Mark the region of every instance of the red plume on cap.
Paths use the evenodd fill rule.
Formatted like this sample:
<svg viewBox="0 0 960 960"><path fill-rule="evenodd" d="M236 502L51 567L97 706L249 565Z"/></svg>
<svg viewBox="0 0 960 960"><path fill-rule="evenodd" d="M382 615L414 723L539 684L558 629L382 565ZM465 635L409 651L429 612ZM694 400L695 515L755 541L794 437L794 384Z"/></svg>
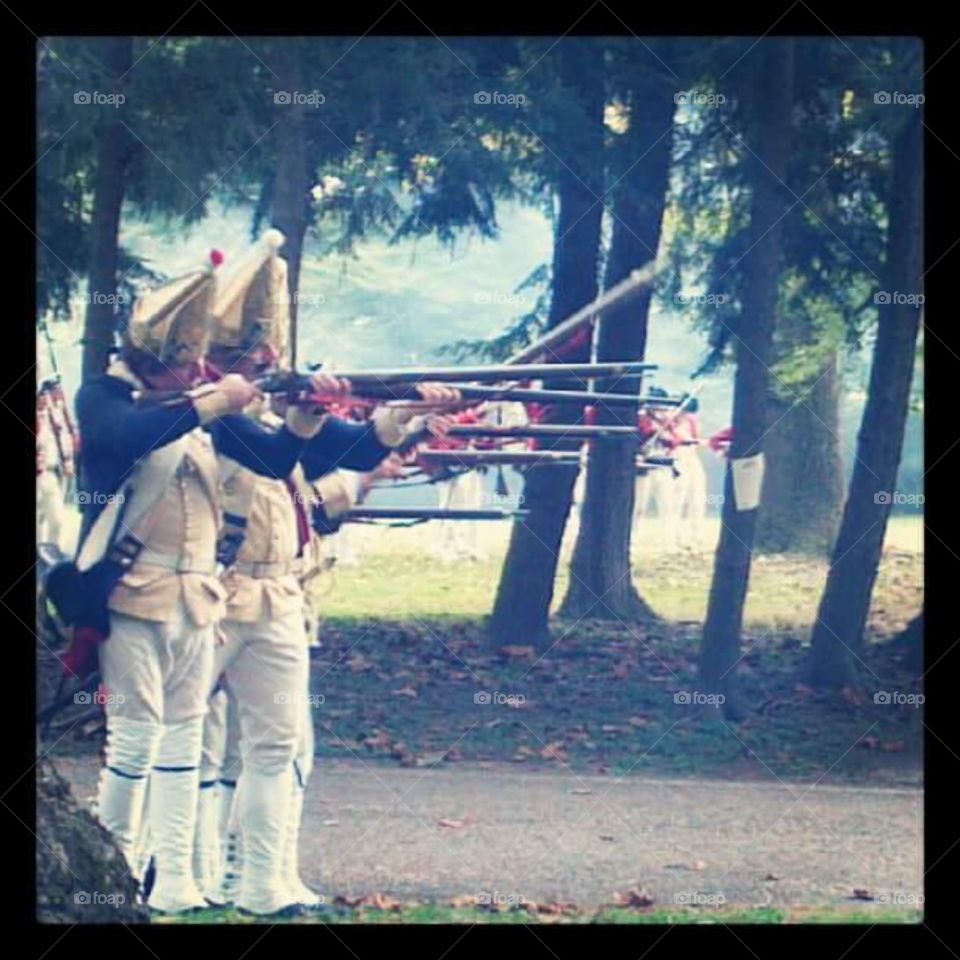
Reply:
<svg viewBox="0 0 960 960"><path fill-rule="evenodd" d="M210 251L210 261L214 267L218 267L223 263L225 258L223 252L215 248Z"/></svg>

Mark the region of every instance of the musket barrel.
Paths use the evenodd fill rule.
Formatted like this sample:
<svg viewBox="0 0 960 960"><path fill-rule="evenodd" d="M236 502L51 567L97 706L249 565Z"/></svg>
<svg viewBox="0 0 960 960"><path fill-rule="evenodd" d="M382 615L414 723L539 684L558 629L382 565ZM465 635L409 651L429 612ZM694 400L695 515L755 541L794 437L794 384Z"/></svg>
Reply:
<svg viewBox="0 0 960 960"><path fill-rule="evenodd" d="M518 518L526 516L529 510L485 509L458 509L450 510L433 507L377 507L363 506L351 509L345 516L346 521L379 520L406 520L429 519L456 520L501 520Z"/></svg>
<svg viewBox="0 0 960 960"><path fill-rule="evenodd" d="M421 462L439 464L452 464L465 466L500 465L512 464L527 465L538 463L564 463L575 464L579 462L580 455L578 451L537 450L518 450L514 451L500 450L426 450L419 451L418 458Z"/></svg>
<svg viewBox="0 0 960 960"><path fill-rule="evenodd" d="M587 323L592 323L604 313L626 298L637 294L645 287L650 285L656 277L656 266L654 261L650 261L643 267L637 270L593 301L575 312L572 316L563 321L535 342L513 354L506 362L511 365L516 365L539 361L543 358L552 354L554 349Z"/></svg>
<svg viewBox="0 0 960 960"><path fill-rule="evenodd" d="M625 406L677 406L681 401L671 398L653 398L632 394L604 393L592 391L558 390L516 387L504 387L451 383L442 385L459 390L464 400L517 401L526 403ZM393 394L398 402L419 402L420 398L414 388L399 386ZM379 388L371 388L369 396L383 398L390 392L390 384ZM364 396L363 391L358 389L357 396ZM397 396L402 390L403 396Z"/></svg>
<svg viewBox="0 0 960 960"><path fill-rule="evenodd" d="M571 378L576 379L599 378L607 379L620 377L635 376L658 369L656 364L627 361L611 361L595 363L549 363L516 365L512 364L411 368L389 368L366 370L331 370L330 374L349 380L358 388L370 385L401 384L412 384L429 381L465 382L470 381L485 382Z"/></svg>
<svg viewBox="0 0 960 960"><path fill-rule="evenodd" d="M520 387L451 383L439 384L458 390L464 400L498 400L542 403L546 404L553 403L624 405L639 406L647 401L638 395L569 390L551 390ZM415 383L371 383L354 385L353 397L361 398L418 403L422 400ZM310 394L312 390L309 376L301 374L267 375L255 382L265 392ZM316 402L323 402L323 398L319 395Z"/></svg>
<svg viewBox="0 0 960 960"><path fill-rule="evenodd" d="M436 450L427 449L419 451L418 460L427 465L441 466L446 465L457 465L471 468L488 465L507 465L526 466L549 465L577 465L580 461L580 452L575 450ZM673 457L649 457L637 456L636 461L637 468L664 467L673 467Z"/></svg>
<svg viewBox="0 0 960 960"><path fill-rule="evenodd" d="M456 437L525 438L546 437L593 438L613 436L639 437L639 431L636 427L613 425L555 424L536 424L509 426L478 424L454 424L449 431L449 435Z"/></svg>

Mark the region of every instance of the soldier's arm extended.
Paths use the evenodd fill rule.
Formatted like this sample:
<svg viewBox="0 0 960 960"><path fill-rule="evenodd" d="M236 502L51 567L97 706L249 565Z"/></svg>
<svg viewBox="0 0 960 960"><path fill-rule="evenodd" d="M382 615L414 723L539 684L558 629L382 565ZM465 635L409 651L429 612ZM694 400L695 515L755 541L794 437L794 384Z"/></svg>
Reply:
<svg viewBox="0 0 960 960"><path fill-rule="evenodd" d="M371 423L357 424L327 416L318 434L306 443L301 459L305 475L311 481L338 468L366 472L375 468L402 440L406 434L406 423L390 410L378 411Z"/></svg>
<svg viewBox="0 0 960 960"><path fill-rule="evenodd" d="M81 387L76 398L77 417L83 438L85 456L89 457L91 453L104 452L117 461L134 462L153 450L169 444L200 425L200 412L196 406L187 404L174 408L141 408L134 403L132 386L119 378L104 375L90 380Z"/></svg>
<svg viewBox="0 0 960 960"><path fill-rule="evenodd" d="M303 453L306 444L315 434L318 425L306 422L301 418L288 417L286 423L277 431L263 426L252 418L242 414L231 414L212 420L208 427L218 453L238 462L256 474L274 479L283 479L290 475Z"/></svg>

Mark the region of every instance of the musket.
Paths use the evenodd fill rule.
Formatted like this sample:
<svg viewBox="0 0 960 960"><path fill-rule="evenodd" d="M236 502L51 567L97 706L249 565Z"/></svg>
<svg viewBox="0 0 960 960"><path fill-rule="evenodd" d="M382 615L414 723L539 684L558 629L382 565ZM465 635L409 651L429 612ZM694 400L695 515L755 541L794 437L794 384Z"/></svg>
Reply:
<svg viewBox="0 0 960 960"><path fill-rule="evenodd" d="M524 438L557 437L584 439L612 437L640 437L639 428L622 425L552 424L531 423L533 424L504 426L493 424L455 424L449 428L447 435L452 437L509 439Z"/></svg>
<svg viewBox="0 0 960 960"><path fill-rule="evenodd" d="M285 394L292 403L304 405L351 402L387 403L415 409L437 409L436 402L424 401L415 384L369 384L349 395L325 395L314 390L309 377L301 374L272 374L252 381L264 393ZM458 390L462 399L459 403L446 403L439 405L448 409L461 404L468 406L487 401L514 401L526 403L561 404L600 404L608 406L643 406L650 400L631 394L603 393L588 391L538 389L513 386L497 386L451 383L438 385ZM137 404L141 406L169 406L185 402L189 396L189 391L144 391L137 396ZM673 406L678 402L657 398L657 405Z"/></svg>
<svg viewBox="0 0 960 960"><path fill-rule="evenodd" d="M609 405L655 405L669 407L676 406L681 402L679 398L641 397L637 395L588 391L539 389L513 385L500 386L455 382L437 382L438 386L459 390L463 401L517 401L527 403L566 403L587 404L594 402ZM429 406L436 405L423 400L417 388L418 381L393 383L389 382L359 381L355 376L351 381L352 395L361 400L400 401ZM253 382L265 393L285 393L294 401L302 395L305 403L316 397L320 403L324 398L314 390L310 375L288 372L266 375Z"/></svg>
<svg viewBox="0 0 960 960"><path fill-rule="evenodd" d="M649 403L651 399L633 394L605 393L588 391L539 389L514 386L499 386L453 383L440 383L436 385L459 391L462 404L473 406L478 401L513 401L525 403L626 406L641 406ZM349 401L351 396L360 401L386 402L391 406L400 405L417 409L436 408L438 404L423 399L415 384L393 384L368 385L349 396L327 396L312 389L302 389L303 385L291 379L276 379L264 378L255 384L264 392L286 394L292 402L305 404ZM671 406L678 404L679 400L655 398L658 405ZM442 403L446 409L457 403Z"/></svg>
<svg viewBox="0 0 960 960"><path fill-rule="evenodd" d="M657 272L654 261L650 261L643 267L634 271L626 278L577 311L570 317L560 323L530 345L516 352L506 360L506 364L517 365L544 360L556 355L556 349L562 343L586 325L596 323L603 314L629 297L637 295L654 281Z"/></svg>
<svg viewBox="0 0 960 960"><path fill-rule="evenodd" d="M625 425L587 424L553 424L535 423L508 426L496 424L479 423L475 424L454 424L448 429L447 436L462 438L488 438L502 440L533 438L589 439L608 439L618 437L641 439L639 428ZM424 427L407 436L397 449L402 453L410 450L432 436L428 428ZM653 404L661 398L649 398Z"/></svg>
<svg viewBox="0 0 960 960"><path fill-rule="evenodd" d="M365 387L388 384L413 384L431 381L491 383L502 381L557 379L617 378L640 375L658 369L658 365L628 361L611 361L594 363L572 363L512 364L410 368L389 368L366 370L330 370L331 375L349 380L359 394L363 394ZM323 370L321 364L308 365L311 371Z"/></svg>
<svg viewBox="0 0 960 960"><path fill-rule="evenodd" d="M531 466L552 465L579 466L581 455L579 451L545 450L437 450L425 449L418 452L417 461L427 466L439 466L458 465L472 468L493 465ZM637 456L636 465L645 469L651 467L673 467L673 457L649 457Z"/></svg>
<svg viewBox="0 0 960 960"><path fill-rule="evenodd" d="M343 518L348 522L356 522L374 520L429 520L433 519L450 520L505 520L525 517L529 511L525 510L490 509L461 509L449 510L441 508L427 507L377 507L362 506L351 509Z"/></svg>
<svg viewBox="0 0 960 960"><path fill-rule="evenodd" d="M48 353L54 377L59 380L60 375L58 366L53 338L46 318L40 320L39 326L44 335L48 350Z"/></svg>

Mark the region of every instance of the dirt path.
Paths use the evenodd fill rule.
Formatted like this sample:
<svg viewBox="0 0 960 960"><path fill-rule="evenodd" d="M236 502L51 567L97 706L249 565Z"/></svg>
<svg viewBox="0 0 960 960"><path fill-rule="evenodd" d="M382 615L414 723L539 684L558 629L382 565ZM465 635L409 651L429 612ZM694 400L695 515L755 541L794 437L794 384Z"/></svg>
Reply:
<svg viewBox="0 0 960 960"><path fill-rule="evenodd" d="M565 772L522 773L507 764L467 765L422 769L328 760L318 762L308 793L301 851L305 878L326 895L382 891L402 898L499 897L505 902L562 900L588 907L611 902L615 893L641 888L661 906L687 902L795 906L849 903L855 889L866 890L879 901L875 907L915 905L923 892L922 791L792 784L582 776ZM92 798L96 783L95 759L56 761L82 799Z"/></svg>

